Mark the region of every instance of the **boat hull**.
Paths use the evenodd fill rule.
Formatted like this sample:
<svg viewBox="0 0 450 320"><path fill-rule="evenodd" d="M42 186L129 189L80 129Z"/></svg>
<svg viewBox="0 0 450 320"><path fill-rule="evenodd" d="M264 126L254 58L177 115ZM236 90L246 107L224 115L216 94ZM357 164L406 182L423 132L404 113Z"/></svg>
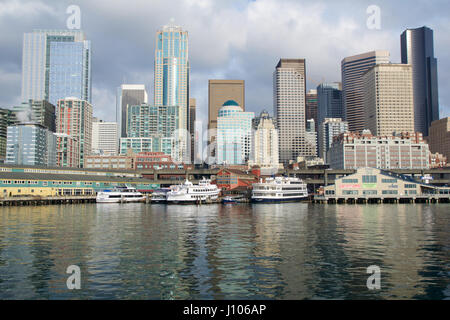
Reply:
<svg viewBox="0 0 450 320"><path fill-rule="evenodd" d="M302 197L285 199L277 198L252 198L252 203L288 203L299 202L303 202L308 200L308 197L306 196Z"/></svg>
<svg viewBox="0 0 450 320"><path fill-rule="evenodd" d="M141 197L143 198L124 199L96 199L96 203L104 204L111 203L136 203L143 202L145 201L145 197Z"/></svg>

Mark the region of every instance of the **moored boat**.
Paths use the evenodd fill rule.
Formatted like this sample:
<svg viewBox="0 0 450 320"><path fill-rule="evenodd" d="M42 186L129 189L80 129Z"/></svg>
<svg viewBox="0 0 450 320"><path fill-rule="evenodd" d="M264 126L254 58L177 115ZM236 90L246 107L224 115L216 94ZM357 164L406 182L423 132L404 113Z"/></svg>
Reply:
<svg viewBox="0 0 450 320"><path fill-rule="evenodd" d="M261 180L260 183L253 184L252 197L252 202L260 203L267 202L271 203L282 202L295 202L307 200L308 196L307 186L301 179L295 178L278 177L274 178L269 178L264 181Z"/></svg>
<svg viewBox="0 0 450 320"><path fill-rule="evenodd" d="M216 185L212 184L210 180L204 179L198 183L200 185L194 185L191 181L186 180L184 184L171 186L170 190L167 194L167 203L197 203L204 202L202 203L217 201L220 191Z"/></svg>
<svg viewBox="0 0 450 320"><path fill-rule="evenodd" d="M98 193L96 199L96 203L121 203L140 202L145 200L145 196L134 188L126 186L124 187L117 187L111 190L105 190Z"/></svg>

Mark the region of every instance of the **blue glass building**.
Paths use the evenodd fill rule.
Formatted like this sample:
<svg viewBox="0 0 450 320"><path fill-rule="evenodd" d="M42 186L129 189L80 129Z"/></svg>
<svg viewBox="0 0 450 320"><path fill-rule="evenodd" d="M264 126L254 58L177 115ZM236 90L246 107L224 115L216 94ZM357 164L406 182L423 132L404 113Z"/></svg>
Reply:
<svg viewBox="0 0 450 320"><path fill-rule="evenodd" d="M345 118L345 113L343 107L341 84L336 82L334 83L324 83L320 84L317 88L318 112L318 127L322 124L326 118Z"/></svg>

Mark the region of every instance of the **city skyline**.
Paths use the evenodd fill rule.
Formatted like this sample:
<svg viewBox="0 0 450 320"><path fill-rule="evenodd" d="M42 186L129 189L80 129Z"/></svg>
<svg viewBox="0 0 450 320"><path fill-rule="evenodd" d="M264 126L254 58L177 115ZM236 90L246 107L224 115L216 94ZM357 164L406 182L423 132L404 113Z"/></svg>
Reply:
<svg viewBox="0 0 450 320"><path fill-rule="evenodd" d="M295 3L290 1L276 2L269 0L259 0L254 2L238 1L227 4L208 1L180 3L180 8L168 12L166 8L153 4L138 4L135 9L118 7L114 4L94 6L84 1L77 3L81 9L81 29L92 42L93 96L94 115L106 121L114 120L111 110L115 105L115 88L122 83L142 83L152 90L153 76L154 41L148 36L142 42L141 33L153 34L173 17L176 24L189 32L190 38L191 81L190 95L197 98L199 119L206 123L208 79L242 79L246 81L246 103L249 111L259 112L264 109L271 109L272 96L271 75L273 66L279 58L305 58L308 65L307 89L315 88L320 82L340 81L340 62L344 57L374 50L390 50L392 63L400 63L400 34L408 28L415 28L426 25L433 29L435 34L435 56L438 60L441 116L449 116L449 95L444 89L450 77L446 71L449 64L445 49L448 42L444 37L450 26L443 20L420 17L421 12L432 9L417 6L406 17L390 16L399 11L401 6L380 1L382 23L381 30L369 30L366 25L368 4L353 4L355 13L349 14L344 12L348 4L344 1L342 5L305 2ZM1 24L19 15L32 17L9 35L0 38L0 43L7 49L0 54L0 64L2 91L0 106L7 107L20 103L20 82L15 81L21 74L21 40L23 34L37 28L65 29L67 1L56 4L45 1L35 3L6 1L0 8ZM93 11L102 18L115 17L121 14L129 14L131 9L145 12L145 8L151 8L155 18L152 22L146 17L144 26L139 14L132 28L124 24L111 25L109 30L103 19L94 22ZM124 50L122 55L107 54L115 45ZM220 17L227 18L231 27L221 29ZM220 16L216 19L207 18L207 13L217 9ZM319 37L321 39L308 47L301 43ZM280 11L273 17L266 17L269 8ZM286 37L275 38L276 31L286 32ZM322 28L310 32L316 23L322 23ZM284 11L292 12L290 17L281 17ZM270 18L271 23L262 26L262 20ZM199 20L191 19L193 14L198 14ZM294 42L288 40L294 36L299 40ZM326 28L337 23L337 28ZM329 17L333 10L336 16ZM263 44L267 50L260 50ZM187 13L181 16L182 9ZM149 90L149 96L155 94Z"/></svg>

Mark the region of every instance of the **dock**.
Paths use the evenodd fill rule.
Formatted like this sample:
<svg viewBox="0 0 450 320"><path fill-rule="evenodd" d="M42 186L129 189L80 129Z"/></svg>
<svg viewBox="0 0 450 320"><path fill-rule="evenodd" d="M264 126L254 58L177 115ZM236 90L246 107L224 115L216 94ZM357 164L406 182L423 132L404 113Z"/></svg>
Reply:
<svg viewBox="0 0 450 320"><path fill-rule="evenodd" d="M84 195L82 196L65 196L43 197L18 197L0 198L0 206L37 206L56 205L73 204L92 203L96 202L96 195L90 196Z"/></svg>

